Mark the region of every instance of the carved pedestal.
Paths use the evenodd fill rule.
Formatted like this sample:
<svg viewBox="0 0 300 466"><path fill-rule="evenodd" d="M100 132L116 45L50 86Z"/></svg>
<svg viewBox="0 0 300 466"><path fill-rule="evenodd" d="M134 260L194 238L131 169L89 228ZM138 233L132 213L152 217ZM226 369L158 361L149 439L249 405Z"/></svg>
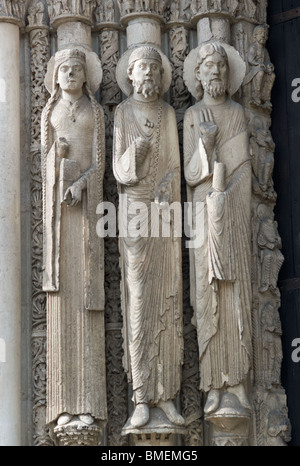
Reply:
<svg viewBox="0 0 300 466"><path fill-rule="evenodd" d="M210 437L213 446L246 446L248 445L250 414L240 403L235 395L227 393L223 396L220 406L218 410L205 418L210 424Z"/></svg>
<svg viewBox="0 0 300 466"><path fill-rule="evenodd" d="M72 421L65 425L61 426L57 426L53 429L56 436L58 446L96 446L101 444L103 433L104 426L100 423L95 423L91 425L88 425L83 422L77 417L72 420Z"/></svg>
<svg viewBox="0 0 300 466"><path fill-rule="evenodd" d="M133 443L136 446L175 446L174 442L178 435L183 435L186 433L186 429L175 425L171 423L163 411L159 408L152 408L150 411L150 421L144 426L139 428L135 428L131 425L130 418L122 430L122 435L130 435Z"/></svg>

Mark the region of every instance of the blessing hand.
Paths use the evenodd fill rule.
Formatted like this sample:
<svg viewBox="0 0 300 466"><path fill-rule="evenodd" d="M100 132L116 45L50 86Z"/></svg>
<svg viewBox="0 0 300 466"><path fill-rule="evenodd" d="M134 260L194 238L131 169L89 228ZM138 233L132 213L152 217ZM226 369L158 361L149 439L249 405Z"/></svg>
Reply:
<svg viewBox="0 0 300 466"><path fill-rule="evenodd" d="M207 108L209 109L204 109L200 110L200 131L204 144L207 143L211 144L214 143L218 128L214 121L211 109Z"/></svg>

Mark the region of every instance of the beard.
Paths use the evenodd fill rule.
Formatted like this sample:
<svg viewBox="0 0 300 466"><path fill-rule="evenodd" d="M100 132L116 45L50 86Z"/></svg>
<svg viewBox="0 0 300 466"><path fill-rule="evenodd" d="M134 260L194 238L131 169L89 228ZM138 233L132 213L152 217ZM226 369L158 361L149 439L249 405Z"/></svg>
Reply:
<svg viewBox="0 0 300 466"><path fill-rule="evenodd" d="M207 83L207 82L202 83L204 89L210 96L214 98L222 96L226 93L226 87L224 81L220 81L222 82L211 82Z"/></svg>
<svg viewBox="0 0 300 466"><path fill-rule="evenodd" d="M134 81L133 84L138 94L142 94L145 98L151 97L155 95L159 95L160 91L160 87L158 83L154 81L150 80L152 81Z"/></svg>

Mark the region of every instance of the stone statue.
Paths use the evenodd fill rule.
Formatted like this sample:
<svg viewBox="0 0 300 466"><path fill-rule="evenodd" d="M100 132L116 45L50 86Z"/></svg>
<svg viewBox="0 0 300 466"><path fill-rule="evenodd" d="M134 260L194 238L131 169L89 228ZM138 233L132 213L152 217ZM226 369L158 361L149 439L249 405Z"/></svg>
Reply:
<svg viewBox="0 0 300 466"><path fill-rule="evenodd" d="M47 366L48 370L47 405L47 422L54 431L60 434L63 427L79 429L83 432L106 418L104 335L104 252L103 240L96 235L96 209L102 198L102 182L105 156L104 145L104 113L93 95L100 83L100 63L97 56L91 52L85 53L77 49L66 49L58 52L50 61L45 82L51 96L42 114L42 163L43 185L43 219L44 223L43 248L43 290L47 292Z"/></svg>
<svg viewBox="0 0 300 466"><path fill-rule="evenodd" d="M261 274L259 290L261 292L267 292L269 289L273 291L277 294L277 288L278 276L284 260L284 258L280 250L282 246L280 236L278 232L278 226L276 221L274 221L274 214L270 212L267 206L260 204L258 207L258 216L260 223L257 240L259 248L259 252L261 268Z"/></svg>
<svg viewBox="0 0 300 466"><path fill-rule="evenodd" d="M41 0L34 2L29 6L28 11L28 22L30 26L37 24L39 25L43 24L45 6L42 0Z"/></svg>
<svg viewBox="0 0 300 466"><path fill-rule="evenodd" d="M250 19L254 19L254 18L256 11L256 6L253 0L243 0L245 1L240 1L239 4L237 11L237 15L240 16L244 16Z"/></svg>
<svg viewBox="0 0 300 466"><path fill-rule="evenodd" d="M69 0L61 0L62 8L62 13L70 13L70 5Z"/></svg>
<svg viewBox="0 0 300 466"><path fill-rule="evenodd" d="M94 10L96 6L96 1L94 0L84 0L86 1L82 2L82 9L83 15L88 16L86 17L91 17Z"/></svg>
<svg viewBox="0 0 300 466"><path fill-rule="evenodd" d="M178 0L174 0L171 4L170 8L171 10L171 21L178 21L180 16L180 1Z"/></svg>
<svg viewBox="0 0 300 466"><path fill-rule="evenodd" d="M108 0L105 4L105 20L108 22L113 22L115 18L115 9L113 0Z"/></svg>
<svg viewBox="0 0 300 466"><path fill-rule="evenodd" d="M199 9L199 4L198 0L191 0L191 6L190 4L191 13L192 15L196 15L198 13Z"/></svg>
<svg viewBox="0 0 300 466"><path fill-rule="evenodd" d="M275 145L270 131L263 128L255 129L251 132L250 144L252 157L252 165L254 177L253 182L253 193L260 195L264 198L272 200L276 199L276 194L274 190L272 177L274 165L274 155Z"/></svg>
<svg viewBox="0 0 300 466"><path fill-rule="evenodd" d="M248 62L250 66L249 72L245 78L244 85L251 83L251 99L250 103L256 106L261 106L268 109L271 109L271 93L275 78L274 67L270 60L269 54L265 46L268 32L266 26L259 25L254 29L253 36L253 42L250 46L248 52Z"/></svg>
<svg viewBox="0 0 300 466"><path fill-rule="evenodd" d="M56 17L60 15L62 11L62 5L61 0L54 0L53 3L52 13L54 17Z"/></svg>
<svg viewBox="0 0 300 466"><path fill-rule="evenodd" d="M149 420L150 407L158 407L163 410L171 422L177 425L183 425L184 421L177 411L173 402L179 392L181 383L181 368L183 356L182 316L181 249L180 238L175 238L172 230L168 238L144 233L148 226L147 213L141 221L141 234L137 237L123 233L119 243L121 259L122 285L122 304L124 324L123 334L124 340L124 366L133 389L134 411L130 421L132 427L138 428L146 425ZM155 48L144 46L136 48L130 55L128 68L119 68L117 74L120 87L130 97L118 106L115 116L113 168L118 185L119 193L126 200L120 203L120 230L125 223L130 224L133 218L130 208L137 201L145 207L149 215L153 207L157 209L169 202L180 202L180 159L175 111L160 97L166 90L166 68L162 61L161 55Z"/></svg>
<svg viewBox="0 0 300 466"><path fill-rule="evenodd" d="M75 0L73 7L74 5L73 13L77 15L83 14L82 13L82 4L81 0Z"/></svg>
<svg viewBox="0 0 300 466"><path fill-rule="evenodd" d="M135 8L135 1L133 0L118 0L118 3L121 16L134 12Z"/></svg>
<svg viewBox="0 0 300 466"><path fill-rule="evenodd" d="M268 435L266 445L269 446L286 446L287 443L291 441L291 425L286 411L285 405L283 407L271 410L268 415L267 432Z"/></svg>
<svg viewBox="0 0 300 466"><path fill-rule="evenodd" d="M282 331L279 313L271 302L268 302L263 308L261 317L262 339L262 344L263 350L262 359L264 368L263 372L265 384L268 388L272 388L272 384L280 385L281 366L282 358L281 339Z"/></svg>
<svg viewBox="0 0 300 466"><path fill-rule="evenodd" d="M97 0L96 8L95 10L95 14L96 22L99 23L103 22L105 17L105 13L104 6L102 2L102 0Z"/></svg>
<svg viewBox="0 0 300 466"><path fill-rule="evenodd" d="M184 123L184 169L188 192L188 198L193 206L193 222L196 223L196 215L201 217L202 233L202 241L190 250L191 288L191 302L194 309L198 338L200 362L201 388L207 395L204 411L207 416L218 411L223 395L228 399L228 393L234 395L236 414L249 410L250 406L245 388L246 381L251 365L252 350L251 337L251 232L250 216L251 194L251 165L249 151L249 138L243 108L230 98L234 77L238 75L243 61L232 47L216 42L208 42L198 47L192 56L198 62L194 65L196 81L193 91L200 101L186 111ZM193 69L185 68L185 75L192 79Z"/></svg>

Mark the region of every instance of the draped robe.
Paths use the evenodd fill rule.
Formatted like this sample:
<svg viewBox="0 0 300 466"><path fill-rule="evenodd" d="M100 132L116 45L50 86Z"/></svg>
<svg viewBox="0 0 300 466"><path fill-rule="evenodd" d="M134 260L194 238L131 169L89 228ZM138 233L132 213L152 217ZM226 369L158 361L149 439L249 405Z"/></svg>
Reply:
<svg viewBox="0 0 300 466"><path fill-rule="evenodd" d="M184 124L184 170L187 183L188 199L193 204L193 229L196 225L196 212L204 220L201 224L203 241L195 248L190 250L191 302L194 309L194 316L197 329L200 361L201 389L206 392L210 390L238 384L244 380L250 368L252 351L251 342L251 225L250 217L251 201L251 167L249 158L248 135L242 106L228 98L222 105L209 106L218 129L212 159L225 165L225 190L216 191L213 187L213 175L214 165L209 161L200 132L200 112L204 105L202 101L193 106L186 112Z"/></svg>
<svg viewBox="0 0 300 466"><path fill-rule="evenodd" d="M124 366L133 388L133 398L136 403L148 403L154 405L163 400L174 399L180 390L181 376L181 368L183 356L182 317L181 246L181 239L173 236L173 225L170 237L151 237L151 205L154 201L154 194L157 188L166 175L171 175L172 202L180 202L180 161L176 120L174 110L166 103L161 100L153 103L140 103L130 98L118 106L115 116L113 168L118 185L119 193L126 196L126 201L120 202L119 213L119 229L124 229L124 224L130 224L135 215L129 210L133 202L139 202L146 206L148 215L141 222L140 236L134 237L129 233L119 237L122 278L121 288L122 294L124 353ZM140 167L136 162L136 146L134 140L142 135L151 145L145 161ZM147 123L154 122L154 127L150 127Z"/></svg>
<svg viewBox="0 0 300 466"><path fill-rule="evenodd" d="M42 140L48 139L47 144L50 149L43 157L42 163L43 177L44 230L43 243L43 289L47 294L47 422L52 423L64 412L74 415L83 414L90 414L97 419L105 420L107 416L106 409L106 392L104 330L104 241L96 235L96 208L102 196L103 159L101 170L96 159L96 141L104 141L104 122L103 111L99 105L100 127L96 127L91 101L84 95L73 105L60 98L54 105L49 117L49 132L45 135L45 110L42 119ZM76 206L69 206L63 202L66 189L76 180L81 180L83 189L81 202ZM56 140L63 138L68 142L68 152L64 158L58 157ZM100 154L104 157L104 146Z"/></svg>

